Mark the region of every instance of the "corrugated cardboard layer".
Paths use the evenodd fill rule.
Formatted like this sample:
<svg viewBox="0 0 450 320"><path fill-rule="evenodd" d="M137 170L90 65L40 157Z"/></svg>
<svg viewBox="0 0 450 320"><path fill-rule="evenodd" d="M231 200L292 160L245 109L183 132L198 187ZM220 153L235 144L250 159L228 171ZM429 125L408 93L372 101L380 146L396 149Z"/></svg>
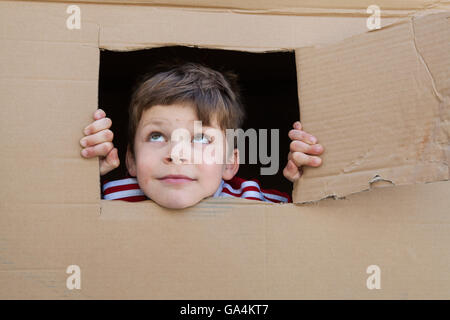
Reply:
<svg viewBox="0 0 450 320"><path fill-rule="evenodd" d="M290 50L294 48L315 44L335 42L350 36L362 33L367 31L366 18L305 17L287 16L275 16L241 15L228 12L201 12L147 7L143 7L137 12L133 6L108 6L108 11L103 8L88 6L88 11L98 22L101 27L99 47L118 50L130 50L134 48L142 48L177 44L216 48L233 49L251 51ZM383 26L393 23L397 20L386 18L381 21ZM170 28L164 27L170 24Z"/></svg>
<svg viewBox="0 0 450 320"><path fill-rule="evenodd" d="M0 221L0 298L104 299L108 298L193 299L304 299L318 298L391 299L448 299L450 290L448 243L450 239L450 217L447 212L450 205L450 181L437 183L378 189L350 196L345 200L328 200L305 206L262 204L256 201L225 199L210 199L193 208L176 212L159 208L156 204L148 201L134 204L112 201L101 201L103 209L100 217L95 205L2 205ZM66 285L66 267L77 264L81 269L81 290L67 290ZM366 271L371 264L381 268L381 290L369 290L365 284L369 275Z"/></svg>
<svg viewBox="0 0 450 320"><path fill-rule="evenodd" d="M88 4L79 4L81 12L81 30L67 30L66 19L70 16L66 12L68 3L0 2L1 30L3 39L8 39L49 42L82 42L86 45L115 50L129 50L171 45L194 45L204 47L232 49L252 51L292 50L294 48L337 42L348 37L366 32L367 28L366 23L367 17L289 16L238 14L231 12L197 11L145 6L140 7L132 6ZM380 26L386 26L396 22L398 18L382 18ZM16 25L22 26L19 33Z"/></svg>
<svg viewBox="0 0 450 320"><path fill-rule="evenodd" d="M326 0L290 0L268 1L255 0L251 1L225 0L202 0L198 1L186 0L161 1L157 0L132 0L128 1L120 0L71 0L63 2L94 3L138 5L163 6L170 6L180 8L196 8L206 10L233 10L234 12L282 14L349 15L367 15L366 8L372 5L378 5L383 11L382 15L397 16L403 16L409 14L413 11L431 8L439 8L449 4L447 0L410 0L406 1L400 0L379 0L375 3L370 0L348 0L344 1Z"/></svg>
<svg viewBox="0 0 450 320"><path fill-rule="evenodd" d="M93 53L91 61L96 62L88 66L90 58L76 53L93 51L92 48L69 47L67 51L48 45L37 50L33 56L15 60L13 54L19 46L11 45L0 49L5 57L5 48L8 48L9 61L2 69L0 83L0 134L2 135L0 153L1 161L0 174L7 183L7 187L0 188L0 202L41 203L99 203L98 160L85 161L80 156L79 140L82 135L83 123L89 123L92 111L96 109L97 91L97 81L89 79L89 72L98 72L98 48ZM60 63L55 57L53 64L47 60L48 55L58 56L58 54L67 55ZM17 51L16 57L34 47L38 47L36 42L33 46L27 46ZM42 64L33 64L32 59L43 59ZM78 129L74 124L72 130L68 129L73 123L78 123ZM85 67L79 64L84 61ZM65 63L72 59L72 63ZM43 68L47 64L48 68Z"/></svg>
<svg viewBox="0 0 450 320"><path fill-rule="evenodd" d="M372 181L385 180L397 185L449 179L450 95L450 29L448 25L450 13L442 13L413 19L408 23L400 24L379 31L357 36L324 48L305 48L297 50L300 116L306 130L316 136L326 149L321 168L312 170L306 169L302 178L296 183L293 198L295 202L318 200L330 196L343 196L369 188Z"/></svg>
<svg viewBox="0 0 450 320"><path fill-rule="evenodd" d="M57 204L77 205L97 203L97 208L100 196L97 158L87 161L80 156L79 140L83 129L92 119L92 112L97 108L99 59L98 38L98 26L94 23L83 20L82 29L76 31L67 29L66 20L68 16L63 5L47 5L35 3L11 2L0 2L0 65L0 132L3 137L0 141L1 175L8 185L0 189L0 203Z"/></svg>

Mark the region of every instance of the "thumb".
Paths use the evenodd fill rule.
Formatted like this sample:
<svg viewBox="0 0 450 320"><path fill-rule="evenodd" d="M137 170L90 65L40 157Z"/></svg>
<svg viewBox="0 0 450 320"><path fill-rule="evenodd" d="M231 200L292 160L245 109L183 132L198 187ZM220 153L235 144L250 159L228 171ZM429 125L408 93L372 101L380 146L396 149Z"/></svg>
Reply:
<svg viewBox="0 0 450 320"><path fill-rule="evenodd" d="M283 171L284 176L289 180L292 182L300 178L301 174L300 170L299 169L294 163L292 160L288 160L288 162L284 170Z"/></svg>
<svg viewBox="0 0 450 320"><path fill-rule="evenodd" d="M101 175L103 175L113 170L119 166L120 165L120 161L118 155L118 150L117 148L113 148L107 155L104 159L101 160L100 167L100 171Z"/></svg>

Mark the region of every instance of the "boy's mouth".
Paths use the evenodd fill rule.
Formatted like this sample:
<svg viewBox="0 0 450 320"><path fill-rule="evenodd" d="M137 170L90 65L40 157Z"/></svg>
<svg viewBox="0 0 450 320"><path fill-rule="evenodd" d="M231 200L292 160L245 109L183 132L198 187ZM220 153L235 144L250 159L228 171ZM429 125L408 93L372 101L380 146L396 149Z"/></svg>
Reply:
<svg viewBox="0 0 450 320"><path fill-rule="evenodd" d="M166 183L175 184L185 183L194 181L197 179L193 179L187 176L181 175L168 175L164 177L157 179Z"/></svg>

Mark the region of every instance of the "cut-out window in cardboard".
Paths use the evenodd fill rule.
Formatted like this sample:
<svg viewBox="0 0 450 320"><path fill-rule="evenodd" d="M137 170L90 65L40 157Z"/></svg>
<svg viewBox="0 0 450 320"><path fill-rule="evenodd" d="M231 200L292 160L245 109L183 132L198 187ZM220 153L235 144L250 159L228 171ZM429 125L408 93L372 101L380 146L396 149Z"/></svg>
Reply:
<svg viewBox="0 0 450 320"><path fill-rule="evenodd" d="M242 129L268 129L268 155L272 155L270 140L270 129L279 129L279 165L277 173L273 175L260 175L260 167L270 167L270 164L262 164L259 157L257 164L249 164L249 156L247 152L245 164L241 164L237 176L246 179L256 178L261 182L261 186L266 189L275 189L292 194L292 184L283 175L282 171L286 164L290 141L288 133L295 121L299 120L299 112L297 86L295 56L294 52L280 52L254 53L226 50L204 49L189 47L176 46L124 52L100 50L99 99L98 104L112 120L113 124L111 129L114 133L114 144L118 148L121 166L101 178L101 181L120 179L126 176L127 172L125 161L127 142L128 108L133 89L140 77L151 71L159 64L191 62L199 63L219 71L231 71L238 75L238 83L246 114L246 118ZM246 139L246 151L250 142Z"/></svg>

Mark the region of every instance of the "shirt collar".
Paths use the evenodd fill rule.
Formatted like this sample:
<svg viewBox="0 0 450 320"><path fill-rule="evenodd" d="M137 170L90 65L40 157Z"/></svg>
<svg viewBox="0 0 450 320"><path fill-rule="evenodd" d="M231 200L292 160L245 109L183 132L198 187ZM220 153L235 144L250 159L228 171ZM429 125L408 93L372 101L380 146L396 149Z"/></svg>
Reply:
<svg viewBox="0 0 450 320"><path fill-rule="evenodd" d="M222 179L220 184L216 192L215 192L213 196L214 198L219 197L223 189L224 180Z"/></svg>

